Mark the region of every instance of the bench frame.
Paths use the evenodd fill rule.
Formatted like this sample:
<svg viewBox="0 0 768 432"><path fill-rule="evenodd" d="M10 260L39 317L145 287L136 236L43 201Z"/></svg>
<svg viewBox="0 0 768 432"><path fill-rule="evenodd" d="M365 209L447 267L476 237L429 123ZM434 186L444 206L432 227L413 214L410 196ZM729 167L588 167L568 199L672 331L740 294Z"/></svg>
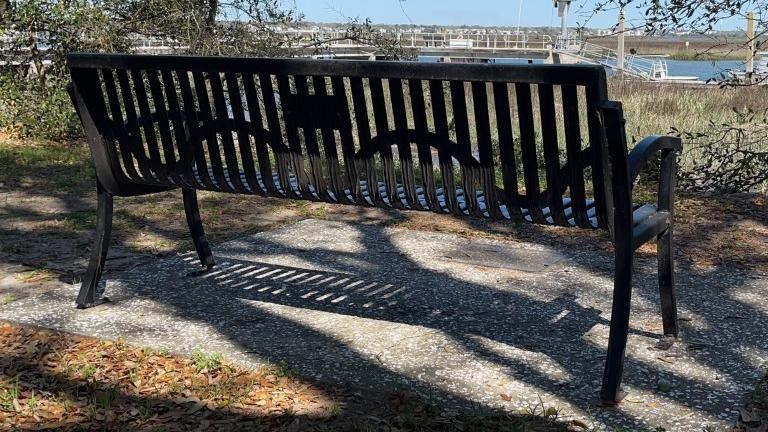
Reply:
<svg viewBox="0 0 768 432"><path fill-rule="evenodd" d="M599 154L592 152L603 171L594 173L596 182L602 182L604 208L598 208L599 225L610 232L615 249L615 266L613 299L607 355L600 399L605 405L617 404L625 396L620 387L629 327L634 251L649 240L657 240L659 286L664 336L675 337L679 335L674 279L673 206L678 154L682 147L679 137L652 136L640 141L628 154L621 103L608 101L604 68L585 66L430 65L411 63L258 59L230 59L195 57L77 54L67 57L73 78L70 94L89 142L97 175L97 225L90 261L76 302L78 308L90 307L105 301L105 297L97 297L97 287L103 271L110 240L114 197L143 195L181 188L187 222L202 267L210 270L215 264L204 230L199 211L196 189L190 186L146 184L121 181L119 163L113 150L114 140L104 130L98 111L106 112L101 88L88 82L96 76L98 68L127 69L207 70L213 62L224 72L257 72L263 67L290 66L292 73L360 76L393 79L408 79L416 74L419 79L455 79L456 70L467 71L467 79L494 82L544 82L553 84L594 81L598 83L591 97L599 99L599 111L594 119L602 126L597 135L590 135L589 140L600 139ZM658 154L661 159L656 213L638 223L633 222L632 189L643 167Z"/></svg>

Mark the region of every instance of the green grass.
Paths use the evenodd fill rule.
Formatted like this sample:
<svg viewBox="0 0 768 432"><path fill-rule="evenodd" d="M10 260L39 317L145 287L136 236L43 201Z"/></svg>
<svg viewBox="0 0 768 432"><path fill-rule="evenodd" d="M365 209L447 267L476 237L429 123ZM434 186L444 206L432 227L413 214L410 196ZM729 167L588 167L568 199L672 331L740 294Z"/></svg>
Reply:
<svg viewBox="0 0 768 432"><path fill-rule="evenodd" d="M111 409L115 404L118 398L118 394L116 390L112 389L108 389L104 391L95 392L93 402L96 407L100 409L107 410Z"/></svg>
<svg viewBox="0 0 768 432"><path fill-rule="evenodd" d="M290 378L294 377L298 375L298 373L295 368L294 368L285 362L281 362L274 366L274 372L276 376L281 377L286 377Z"/></svg>
<svg viewBox="0 0 768 432"><path fill-rule="evenodd" d="M223 361L223 355L217 352L209 354L197 350L192 354L191 359L195 368L198 373L205 371L214 372L221 370Z"/></svg>
<svg viewBox="0 0 768 432"><path fill-rule="evenodd" d="M15 301L16 301L16 297L12 294L5 294L0 300L0 305L7 305Z"/></svg>
<svg viewBox="0 0 768 432"><path fill-rule="evenodd" d="M87 380L88 379L94 376L97 370L96 366L92 364L84 364L86 365L82 365L79 369L79 372L82 378Z"/></svg>
<svg viewBox="0 0 768 432"><path fill-rule="evenodd" d="M68 142L57 142L30 140L19 142L0 139L0 183L4 184L6 188L13 186L28 186L43 187L47 189L61 190L74 184L94 177L95 173L91 165L90 154L86 144L82 141Z"/></svg>
<svg viewBox="0 0 768 432"><path fill-rule="evenodd" d="M4 411L11 411L15 410L13 402L19 398L20 392L19 381L18 376L16 378L9 381L4 382L0 383L0 409Z"/></svg>

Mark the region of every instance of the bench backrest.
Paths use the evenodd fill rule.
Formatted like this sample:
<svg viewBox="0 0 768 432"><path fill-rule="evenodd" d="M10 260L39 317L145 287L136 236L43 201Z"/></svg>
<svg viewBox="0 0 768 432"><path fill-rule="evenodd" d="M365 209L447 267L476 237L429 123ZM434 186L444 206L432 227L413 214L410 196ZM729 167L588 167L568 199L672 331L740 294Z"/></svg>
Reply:
<svg viewBox="0 0 768 432"><path fill-rule="evenodd" d="M600 111L607 101L605 72L601 66L571 65L490 65L281 59L75 54L68 57L73 83L73 96L91 144L99 178L112 194L129 194L140 185L180 187L453 213L554 224L606 228L611 205L606 186L606 131Z"/></svg>

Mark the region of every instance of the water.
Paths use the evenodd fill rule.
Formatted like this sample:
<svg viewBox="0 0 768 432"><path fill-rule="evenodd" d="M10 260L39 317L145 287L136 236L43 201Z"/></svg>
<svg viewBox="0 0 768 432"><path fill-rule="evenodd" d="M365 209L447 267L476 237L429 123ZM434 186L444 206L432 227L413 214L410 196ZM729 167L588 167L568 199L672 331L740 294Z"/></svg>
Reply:
<svg viewBox="0 0 768 432"><path fill-rule="evenodd" d="M688 60L666 60L668 67L669 75L674 76L694 76L702 80L713 79L722 79L721 74L724 74L727 80L727 71L732 70L743 70L745 66L743 61L734 60L726 61Z"/></svg>
<svg viewBox="0 0 768 432"><path fill-rule="evenodd" d="M686 76L695 77L700 80L717 79L722 79L721 74L727 75L728 70L744 70L744 62L738 60L720 61L698 60L665 60L668 67L669 76ZM493 59L498 64L523 64L528 63L529 59L511 58ZM427 62L435 62L439 61L439 57L420 56L418 61ZM538 64L545 62L541 59L533 59L531 63Z"/></svg>

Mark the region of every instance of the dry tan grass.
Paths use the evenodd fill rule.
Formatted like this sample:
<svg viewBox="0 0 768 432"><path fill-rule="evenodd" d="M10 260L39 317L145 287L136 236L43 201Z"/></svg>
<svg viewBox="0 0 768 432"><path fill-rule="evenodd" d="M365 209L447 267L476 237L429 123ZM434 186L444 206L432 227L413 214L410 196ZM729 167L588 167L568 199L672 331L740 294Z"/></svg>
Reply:
<svg viewBox="0 0 768 432"><path fill-rule="evenodd" d="M625 40L626 50L634 49L640 55L669 55L674 58L729 59L742 59L746 57L747 51L744 40L715 38L683 38L675 39L627 36ZM613 49L617 49L617 36L605 36L601 37L590 38L589 42ZM686 40L689 44L686 48Z"/></svg>

